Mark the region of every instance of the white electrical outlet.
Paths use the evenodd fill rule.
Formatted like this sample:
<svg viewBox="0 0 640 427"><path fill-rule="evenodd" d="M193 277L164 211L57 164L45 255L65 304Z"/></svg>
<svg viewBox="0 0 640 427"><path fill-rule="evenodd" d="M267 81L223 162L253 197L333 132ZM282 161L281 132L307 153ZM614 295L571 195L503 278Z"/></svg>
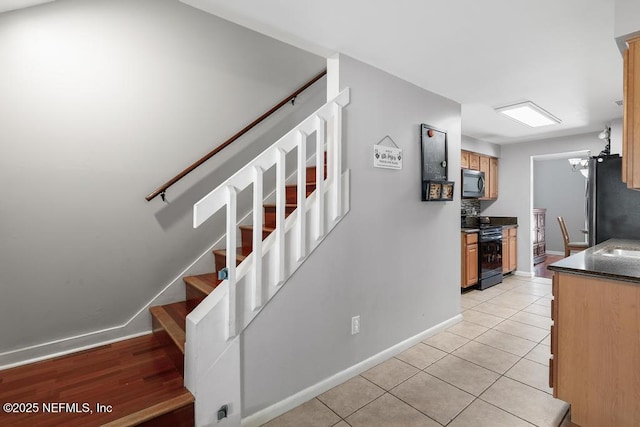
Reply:
<svg viewBox="0 0 640 427"><path fill-rule="evenodd" d="M351 330L351 334L354 335L359 333L360 331L360 317L359 315L357 316L352 317Z"/></svg>

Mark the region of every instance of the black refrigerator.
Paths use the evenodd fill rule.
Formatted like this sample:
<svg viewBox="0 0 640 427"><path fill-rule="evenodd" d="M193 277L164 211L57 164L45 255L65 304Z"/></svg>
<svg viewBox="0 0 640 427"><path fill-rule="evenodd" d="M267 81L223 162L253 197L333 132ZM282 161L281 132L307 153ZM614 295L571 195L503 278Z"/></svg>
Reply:
<svg viewBox="0 0 640 427"><path fill-rule="evenodd" d="M640 191L631 190L622 182L621 173L622 159L617 156L596 157L589 159L589 171L587 183L586 198L588 233L590 246L600 243L611 238L640 239Z"/></svg>

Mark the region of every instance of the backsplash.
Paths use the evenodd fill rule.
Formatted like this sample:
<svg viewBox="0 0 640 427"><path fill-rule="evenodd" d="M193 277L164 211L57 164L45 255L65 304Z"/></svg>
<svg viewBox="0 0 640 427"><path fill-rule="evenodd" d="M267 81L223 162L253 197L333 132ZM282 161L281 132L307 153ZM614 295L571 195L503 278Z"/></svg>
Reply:
<svg viewBox="0 0 640 427"><path fill-rule="evenodd" d="M481 209L480 205L480 201L477 199L461 199L461 215L464 215L466 211L466 216L475 216L479 215Z"/></svg>

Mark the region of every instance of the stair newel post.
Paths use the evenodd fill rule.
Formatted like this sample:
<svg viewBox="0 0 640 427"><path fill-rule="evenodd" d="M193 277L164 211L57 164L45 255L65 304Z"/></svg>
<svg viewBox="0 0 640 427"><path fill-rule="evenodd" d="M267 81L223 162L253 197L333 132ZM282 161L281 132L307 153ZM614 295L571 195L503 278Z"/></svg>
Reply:
<svg viewBox="0 0 640 427"><path fill-rule="evenodd" d="M317 116L316 131L316 184L317 206L317 240L319 240L323 237L325 232L324 229L324 204L325 200L324 195L324 154L326 143L326 120L319 116Z"/></svg>
<svg viewBox="0 0 640 427"><path fill-rule="evenodd" d="M284 283L285 277L285 219L286 199L285 194L286 166L286 152L281 148L277 148L276 151L276 236L276 257L275 275L276 287Z"/></svg>
<svg viewBox="0 0 640 427"><path fill-rule="evenodd" d="M299 131L297 136L298 140L297 148L298 152L297 169L297 218L298 242L297 261L302 260L306 255L306 184L306 158L307 134L301 131Z"/></svg>
<svg viewBox="0 0 640 427"><path fill-rule="evenodd" d="M342 173L341 169L342 161L342 107L335 101L332 106L333 112L332 143L332 150L330 150L330 163L331 175L334 187L333 194L333 215L332 220L337 220L342 213Z"/></svg>
<svg viewBox="0 0 640 427"><path fill-rule="evenodd" d="M228 300L226 317L227 317L228 332L227 339L235 338L236 332L236 286L237 226L237 197L238 191L236 187L232 186L227 186L226 233L226 253L227 281L227 300Z"/></svg>
<svg viewBox="0 0 640 427"><path fill-rule="evenodd" d="M263 178L264 170L258 166L254 166L253 171L253 233L252 240L253 264L251 272L253 288L253 294L252 309L255 310L261 307L263 303L262 288L262 261L263 257L262 253L263 239L262 241L263 227L263 217L262 213L263 193Z"/></svg>

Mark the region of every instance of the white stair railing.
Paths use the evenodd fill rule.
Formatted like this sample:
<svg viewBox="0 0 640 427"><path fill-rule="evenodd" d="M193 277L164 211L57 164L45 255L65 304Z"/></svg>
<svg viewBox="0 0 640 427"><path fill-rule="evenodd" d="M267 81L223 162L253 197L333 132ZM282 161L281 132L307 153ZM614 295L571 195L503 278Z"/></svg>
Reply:
<svg viewBox="0 0 640 427"><path fill-rule="evenodd" d="M323 106L240 170L194 205L193 223L195 229L222 209L226 209L226 256L227 278L187 316L185 360L185 386L196 396L196 425L208 425L214 422L217 409L226 403L229 407L228 416L220 425L239 425L241 400L240 387L240 353L238 336L295 271L349 210L349 171L342 172L342 110L349 102L349 89L345 89L335 98ZM253 232L252 253L237 267L237 195L253 184ZM263 242L264 173L274 166L276 173L276 228ZM285 220L286 198L285 156L297 148L297 211ZM306 171L308 159L315 157L316 170L316 190L306 198ZM314 132L316 136L316 143L312 153L307 153L308 139ZM327 178L324 174L325 148L327 161ZM225 384L220 384L221 377L226 379Z"/></svg>

